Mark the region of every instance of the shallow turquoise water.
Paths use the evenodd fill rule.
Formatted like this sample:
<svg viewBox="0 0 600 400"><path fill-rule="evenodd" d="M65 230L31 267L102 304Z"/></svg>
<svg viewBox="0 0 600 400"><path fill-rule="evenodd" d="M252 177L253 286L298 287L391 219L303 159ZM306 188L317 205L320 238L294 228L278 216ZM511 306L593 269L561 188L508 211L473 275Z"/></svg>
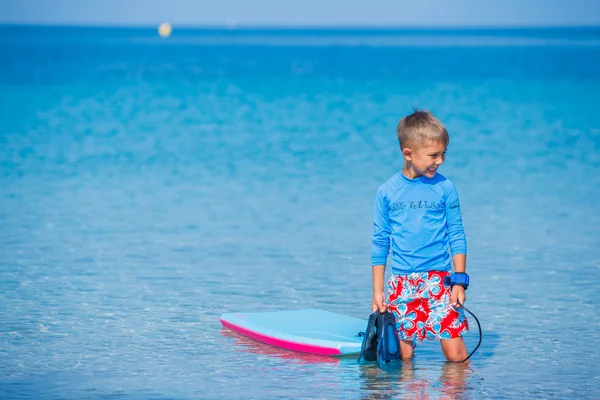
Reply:
<svg viewBox="0 0 600 400"><path fill-rule="evenodd" d="M167 399L210 398L386 398L597 398L600 393L600 315L597 310L600 273L600 117L596 110L600 91L600 30L496 31L310 31L188 31L160 41L152 30L1 27L0 115L0 398L80 398ZM445 363L436 343L420 344L414 362L396 374L357 364L353 358L335 359L301 355L258 344L221 329L218 318L224 312L319 308L365 319L370 311L370 242L372 204L376 188L402 166L393 130L399 118L416 105L431 109L447 124L452 140L442 172L458 185L469 248L468 270L472 278L467 304L483 323L484 341L468 369ZM474 329L466 339L471 348L478 338Z"/></svg>

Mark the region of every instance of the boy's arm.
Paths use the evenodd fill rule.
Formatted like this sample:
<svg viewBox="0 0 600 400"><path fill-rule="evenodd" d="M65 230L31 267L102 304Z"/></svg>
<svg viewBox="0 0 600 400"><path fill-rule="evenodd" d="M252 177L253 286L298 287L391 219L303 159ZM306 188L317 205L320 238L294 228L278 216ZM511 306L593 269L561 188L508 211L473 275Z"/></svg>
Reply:
<svg viewBox="0 0 600 400"><path fill-rule="evenodd" d="M373 221L374 229L372 237L372 269L373 291L372 311L379 309L380 313L386 311L385 296L384 279L386 264L390 246L390 233L391 233L387 200L381 188L379 188L377 192L374 209L374 217Z"/></svg>
<svg viewBox="0 0 600 400"><path fill-rule="evenodd" d="M466 273L466 255L467 251L466 238L462 223L462 217L460 209L460 204L457 192L455 186L451 184L446 203L446 216L450 247L452 256L454 272L461 272ZM452 306L457 307L459 302L463 305L466 299L465 289L461 286L456 285L452 287L451 302Z"/></svg>
<svg viewBox="0 0 600 400"><path fill-rule="evenodd" d="M458 194L454 185L450 183L447 194L446 205L446 223L451 253L454 261L454 256L458 254L467 255L467 244L462 222L462 218ZM463 271L455 271L458 272L465 272Z"/></svg>
<svg viewBox="0 0 600 400"><path fill-rule="evenodd" d="M385 312L387 308L385 298L384 280L385 270L386 265L377 265L372 267L373 289L373 293L372 312L378 310L381 312Z"/></svg>
<svg viewBox="0 0 600 400"><path fill-rule="evenodd" d="M461 272L466 273L466 254L456 254L452 257L454 269L453 267L454 272Z"/></svg>

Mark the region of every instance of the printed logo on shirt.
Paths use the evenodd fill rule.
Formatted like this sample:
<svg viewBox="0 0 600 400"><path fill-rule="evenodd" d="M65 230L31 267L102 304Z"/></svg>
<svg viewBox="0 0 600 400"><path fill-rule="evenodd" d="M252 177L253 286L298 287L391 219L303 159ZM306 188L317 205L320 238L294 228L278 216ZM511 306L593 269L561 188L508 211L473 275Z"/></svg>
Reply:
<svg viewBox="0 0 600 400"><path fill-rule="evenodd" d="M423 201L408 201L404 202L398 202L390 204L390 210L395 211L399 210L412 209L440 209L444 208L444 204L439 202Z"/></svg>

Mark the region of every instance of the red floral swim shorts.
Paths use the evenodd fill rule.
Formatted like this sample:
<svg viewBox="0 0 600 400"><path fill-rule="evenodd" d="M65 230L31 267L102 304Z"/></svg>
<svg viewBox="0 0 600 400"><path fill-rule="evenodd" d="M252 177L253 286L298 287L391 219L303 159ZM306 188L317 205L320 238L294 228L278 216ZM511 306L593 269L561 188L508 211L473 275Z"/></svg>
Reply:
<svg viewBox="0 0 600 400"><path fill-rule="evenodd" d="M451 274L447 271L430 271L401 275L392 275L388 282L388 298L389 310L395 317L400 340L448 339L459 337L468 330L468 323L463 310L454 308L450 305L451 297L450 287L444 284L444 277Z"/></svg>

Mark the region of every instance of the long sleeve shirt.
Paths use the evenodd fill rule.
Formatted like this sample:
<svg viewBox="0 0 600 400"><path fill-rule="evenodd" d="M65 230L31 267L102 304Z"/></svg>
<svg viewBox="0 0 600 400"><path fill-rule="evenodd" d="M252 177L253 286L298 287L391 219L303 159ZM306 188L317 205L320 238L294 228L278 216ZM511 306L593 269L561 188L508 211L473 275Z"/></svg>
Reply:
<svg viewBox="0 0 600 400"><path fill-rule="evenodd" d="M435 270L444 271L452 270L451 255L467 253L466 238L463 229L459 198L454 184L438 172L433 178L421 177L409 179L399 172L378 188L374 209L374 229L372 237L372 265L386 265L388 255L391 249L392 272L397 275L404 275L414 272L422 272Z"/></svg>

